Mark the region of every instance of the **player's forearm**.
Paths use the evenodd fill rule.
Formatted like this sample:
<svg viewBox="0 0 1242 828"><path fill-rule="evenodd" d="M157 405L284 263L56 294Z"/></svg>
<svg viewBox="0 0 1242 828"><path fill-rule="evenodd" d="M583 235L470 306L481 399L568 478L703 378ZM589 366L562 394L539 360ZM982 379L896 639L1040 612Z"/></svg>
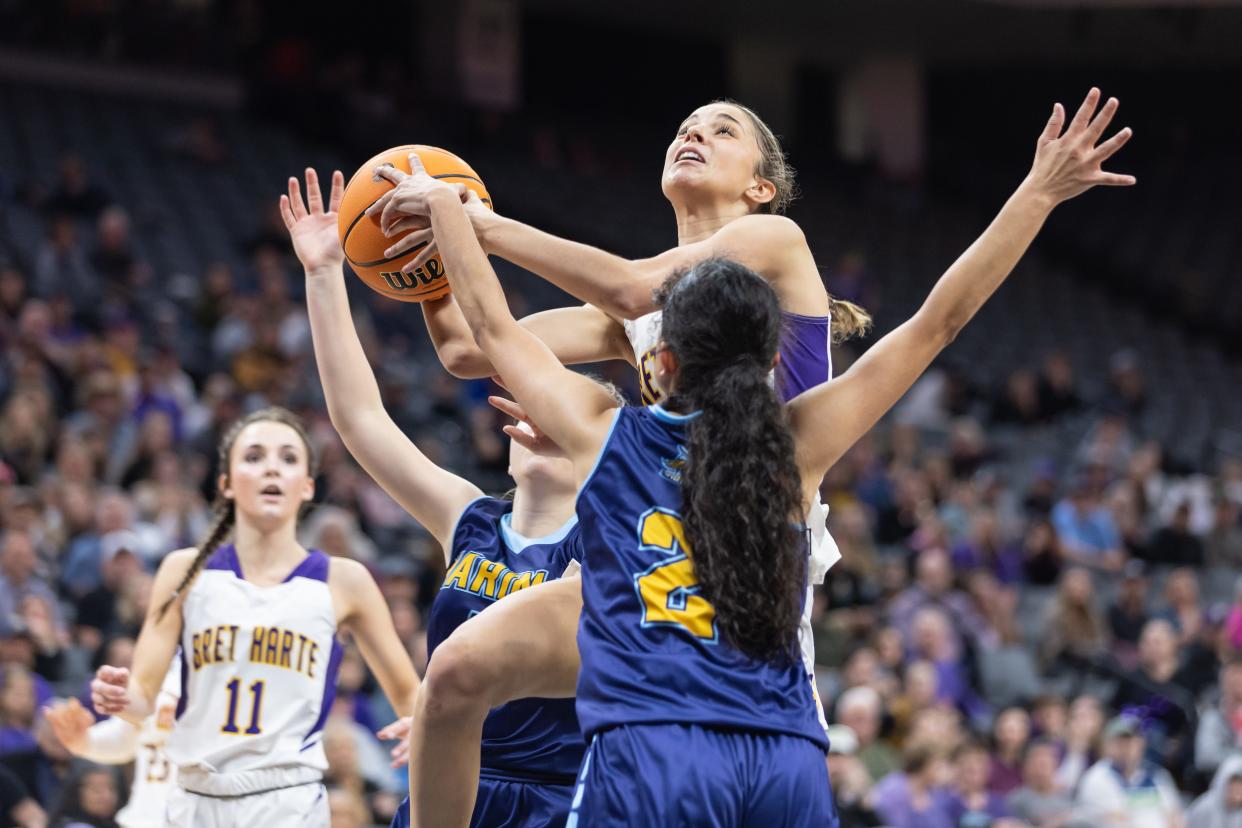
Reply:
<svg viewBox="0 0 1242 828"><path fill-rule="evenodd" d="M314 352L330 417L335 427L342 432L351 430L367 416L382 412L383 406L379 388L354 325L342 272L339 265L324 273L307 274L306 284L307 300Z"/></svg>
<svg viewBox="0 0 1242 828"><path fill-rule="evenodd" d="M421 303L421 307L428 332L443 367L453 376L463 379L474 379L487 377L496 373L490 361L475 341L464 317L454 298L450 296Z"/></svg>
<svg viewBox="0 0 1242 828"><path fill-rule="evenodd" d="M123 764L133 760L137 752L138 728L129 722L116 717L96 724L86 730L86 743L73 753L90 761L102 764Z"/></svg>
<svg viewBox="0 0 1242 828"><path fill-rule="evenodd" d="M946 342L951 341L1004 282L1031 244L1054 207L1055 201L1025 180L1006 203L987 229L953 264L941 277L916 315L920 323Z"/></svg>
<svg viewBox="0 0 1242 828"><path fill-rule="evenodd" d="M114 715L135 727L140 727L143 721L154 712L154 706L153 697L147 693L139 681L131 679L128 685L128 702L125 708Z"/></svg>
<svg viewBox="0 0 1242 828"><path fill-rule="evenodd" d="M497 332L516 325L499 282L476 236L470 220L456 194L448 190L441 190L429 197L430 217L433 230L453 293L469 328L471 336L487 355L493 355L488 344L495 344Z"/></svg>
<svg viewBox="0 0 1242 828"><path fill-rule="evenodd" d="M651 294L653 288L640 264L591 246L563 239L512 219L496 215L480 216L475 225L480 239L487 252L501 257L542 277L581 301L595 306L615 318L636 318L655 309Z"/></svg>

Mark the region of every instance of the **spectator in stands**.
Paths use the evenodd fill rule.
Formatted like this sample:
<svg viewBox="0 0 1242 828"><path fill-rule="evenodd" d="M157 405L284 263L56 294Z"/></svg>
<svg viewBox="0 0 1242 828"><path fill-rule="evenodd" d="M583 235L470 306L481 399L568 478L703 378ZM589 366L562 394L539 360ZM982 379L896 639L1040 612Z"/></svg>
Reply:
<svg viewBox="0 0 1242 828"><path fill-rule="evenodd" d="M0 538L0 636L6 636L25 627L22 618L22 604L27 596L33 596L45 601L48 607L54 610L59 606L54 593L49 585L38 573L39 564L33 542L28 533L9 528Z"/></svg>
<svg viewBox="0 0 1242 828"><path fill-rule="evenodd" d="M1019 369L1010 374L1006 381L1003 394L993 403L991 417L994 423L1005 425L1032 426L1044 422L1045 416L1041 408L1038 382L1034 373L1026 369Z"/></svg>
<svg viewBox="0 0 1242 828"><path fill-rule="evenodd" d="M1145 568L1141 561L1131 560L1126 564L1116 597L1107 612L1110 633L1113 639L1114 652L1122 666L1132 666L1137 655L1137 644L1149 616L1147 606L1148 581Z"/></svg>
<svg viewBox="0 0 1242 828"><path fill-rule="evenodd" d="M1073 801L1070 795L1058 786L1055 776L1058 762L1058 746L1052 742L1038 739L1027 745L1022 762L1022 786L1009 795L1005 803L1013 817L1023 821L1032 828L1065 828L1073 814Z"/></svg>
<svg viewBox="0 0 1242 828"><path fill-rule="evenodd" d="M1206 612L1201 604L1198 579L1194 570L1184 567L1171 571L1166 580L1164 593L1165 609L1156 616L1170 622L1178 634L1178 646L1186 646L1197 638L1203 626L1207 623Z"/></svg>
<svg viewBox="0 0 1242 828"><path fill-rule="evenodd" d="M71 218L57 217L52 220L47 238L36 257L33 283L43 297L62 294L70 297L76 310L84 315L93 316L103 295L85 252L78 242L76 226Z"/></svg>
<svg viewBox="0 0 1242 828"><path fill-rule="evenodd" d="M893 623L901 632L906 645L911 646L914 640L913 629L916 615L927 606L941 609L952 622L949 632L953 647L960 651L960 638L964 634L974 637L986 637L986 630L968 595L954 587L949 555L942 548L930 548L920 553L917 562L916 582L895 598L889 607L889 615Z"/></svg>
<svg viewBox="0 0 1242 828"><path fill-rule="evenodd" d="M996 511L986 507L980 507L971 512L968 534L953 547L952 558L954 568L959 571L967 571L984 568L1002 583L1011 584L1020 581L1023 567L1021 551L1004 537Z"/></svg>
<svg viewBox="0 0 1242 828"><path fill-rule="evenodd" d="M949 773L941 748L923 743L909 746L904 754L902 772L891 774L878 782L872 792L872 806L885 825L895 828L957 828L953 816L953 794L945 787Z"/></svg>
<svg viewBox="0 0 1242 828"><path fill-rule="evenodd" d="M42 389L27 388L11 396L0 412L0 455L7 466L16 472L18 481L26 485L32 485L37 482L49 457L53 438L51 430L53 424L50 400Z"/></svg>
<svg viewBox="0 0 1242 828"><path fill-rule="evenodd" d="M1090 573L1083 568L1072 568L1063 574L1055 602L1049 606L1044 626L1044 635L1040 646L1042 659L1046 669L1062 671L1081 671L1085 665L1093 662L1107 651L1109 642L1104 620L1095 604L1095 593Z"/></svg>
<svg viewBox="0 0 1242 828"><path fill-rule="evenodd" d="M1022 761L1031 732L1031 722L1029 714L1021 707L1011 707L998 714L993 727L993 746L987 783L989 791L1005 796L1022 785Z"/></svg>
<svg viewBox="0 0 1242 828"><path fill-rule="evenodd" d="M1122 716L1110 721L1104 732L1104 758L1091 767L1082 778L1075 801L1090 826L1113 826L1120 828L1181 828L1183 824L1180 801L1175 784L1167 771L1145 759L1145 742L1138 719Z"/></svg>
<svg viewBox="0 0 1242 828"><path fill-rule="evenodd" d="M77 623L80 627L89 627L95 631L93 638L100 638L122 632L117 627L117 603L125 584L143 573L143 566L135 551L138 547L137 536L130 530L120 530L103 536L100 540L100 584L93 590L84 595L77 603L78 610Z"/></svg>
<svg viewBox="0 0 1242 828"><path fill-rule="evenodd" d="M1023 571L1026 582L1039 586L1048 586L1056 583L1060 577L1065 557L1056 533L1050 521L1046 518L1037 518L1030 523L1025 533L1022 545Z"/></svg>
<svg viewBox="0 0 1242 828"><path fill-rule="evenodd" d="M844 725L833 725L828 728L829 747L827 763L834 802L841 825L865 828L883 825L868 803L872 787L872 778L857 755L858 741L852 730Z"/></svg>
<svg viewBox="0 0 1242 828"><path fill-rule="evenodd" d="M34 751L36 747L33 730L37 709L35 677L25 668L11 663L2 668L0 687L0 757Z"/></svg>
<svg viewBox="0 0 1242 828"><path fill-rule="evenodd" d="M1190 529L1191 508L1189 502L1183 501L1175 509L1169 524L1158 529L1154 534L1148 548L1148 558L1155 563L1201 566L1205 558L1203 542Z"/></svg>
<svg viewBox="0 0 1242 828"><path fill-rule="evenodd" d="M1097 759L1097 746L1104 724L1104 712L1101 702L1093 696L1083 695L1075 699L1071 704L1065 732L1064 750L1061 762L1057 769L1056 778L1059 787L1067 792L1076 790L1083 774Z"/></svg>
<svg viewBox="0 0 1242 828"><path fill-rule="evenodd" d="M1228 757L1214 776L1209 790L1194 801L1187 814L1186 824L1187 828L1236 828L1242 824L1242 753Z"/></svg>
<svg viewBox="0 0 1242 828"><path fill-rule="evenodd" d="M1051 420L1077 409L1082 404L1077 392L1072 364L1066 354L1060 351L1052 351L1047 354L1043 361L1039 378L1038 393L1040 414L1044 420Z"/></svg>
<svg viewBox="0 0 1242 828"><path fill-rule="evenodd" d="M109 200L108 195L90 180L85 163L77 153L69 152L61 157L58 170L58 177L54 190L44 205L47 212L53 216L60 215L76 218L93 219L107 204Z"/></svg>
<svg viewBox="0 0 1242 828"><path fill-rule="evenodd" d="M96 274L101 277L113 288L127 289L132 279L133 272L137 262L131 248L130 235L130 219L128 213L121 207L114 205L105 209L99 216L96 228L96 244L90 258L91 264Z"/></svg>
<svg viewBox="0 0 1242 828"><path fill-rule="evenodd" d="M1195 714L1193 696L1186 690L1181 676L1176 633L1168 621L1154 618L1144 627L1139 644L1139 666L1124 675L1112 700L1112 708L1131 716L1143 724L1146 741L1152 757L1169 767L1179 770L1188 757L1190 746L1189 724Z"/></svg>
<svg viewBox="0 0 1242 828"><path fill-rule="evenodd" d="M23 828L45 828L47 820L44 810L32 796L19 778L5 767L0 764L0 819L6 824Z"/></svg>
<svg viewBox="0 0 1242 828"><path fill-rule="evenodd" d="M1124 555L1121 549L1121 539L1110 511L1102 505L1086 479L1081 477L1073 484L1067 496L1054 507L1051 518L1066 557L1077 564L1107 571L1120 571L1124 562Z"/></svg>
<svg viewBox="0 0 1242 828"><path fill-rule="evenodd" d="M915 617L911 653L912 660L924 660L934 666L937 679L937 701L951 705L973 720L982 721L987 715L987 705L976 693L971 683L969 674L964 665L961 652L953 641L951 627L947 616L939 607L927 606L920 610Z"/></svg>
<svg viewBox="0 0 1242 828"><path fill-rule="evenodd" d="M989 790L988 784L989 770L989 755L986 747L979 742L967 741L956 748L952 755L954 770L953 798L950 807L953 826L1012 826L1012 822L1005 820L1010 814L1003 795Z"/></svg>
<svg viewBox="0 0 1242 828"><path fill-rule="evenodd" d="M1231 652L1235 654L1242 653L1242 576L1235 581L1233 603L1226 618L1224 633L1227 645Z"/></svg>
<svg viewBox="0 0 1242 828"><path fill-rule="evenodd" d="M1146 407L1147 397L1145 379L1140 369L1137 356L1132 350L1121 350L1114 354L1110 361L1109 393L1108 404L1111 409L1119 412L1132 419L1140 415Z"/></svg>
<svg viewBox="0 0 1242 828"><path fill-rule="evenodd" d="M119 767L89 764L79 766L68 781L60 804L49 817L50 828L119 828L114 818L124 798L121 793L123 782Z"/></svg>
<svg viewBox="0 0 1242 828"><path fill-rule="evenodd" d="M1214 774L1228 756L1242 750L1242 660L1235 660L1226 663L1220 670L1219 681L1219 698L1201 710L1195 738L1194 755L1195 767L1205 774Z"/></svg>
<svg viewBox="0 0 1242 828"><path fill-rule="evenodd" d="M850 728L857 743L856 749L852 752L862 764L871 778L878 780L901 768L901 756L879 736L883 720L883 702L878 692L867 686L856 686L845 691L837 701L836 716L839 723Z"/></svg>
<svg viewBox="0 0 1242 828"><path fill-rule="evenodd" d="M1216 497L1214 519L1212 528L1204 541L1204 550L1205 562L1208 567L1235 569L1242 568L1242 508L1230 498L1221 494Z"/></svg>

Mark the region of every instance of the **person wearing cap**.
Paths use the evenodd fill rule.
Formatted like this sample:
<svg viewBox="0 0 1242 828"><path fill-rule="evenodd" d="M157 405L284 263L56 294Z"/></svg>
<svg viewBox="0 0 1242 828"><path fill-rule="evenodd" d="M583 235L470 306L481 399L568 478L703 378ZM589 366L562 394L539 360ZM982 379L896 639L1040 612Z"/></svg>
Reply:
<svg viewBox="0 0 1242 828"><path fill-rule="evenodd" d="M1223 762L1214 777L1209 790L1195 800L1188 811L1186 824L1188 828L1242 828L1242 755L1236 754L1231 756Z"/></svg>
<svg viewBox="0 0 1242 828"><path fill-rule="evenodd" d="M1086 823L1097 828L1185 828L1177 789L1169 773L1144 758L1146 744L1140 720L1133 715L1121 715L1111 720L1104 729L1104 756L1084 774L1077 792L1077 804Z"/></svg>
<svg viewBox="0 0 1242 828"><path fill-rule="evenodd" d="M857 754L860 742L853 729L845 724L834 724L825 729L830 744L826 760L840 825L867 828L883 824L866 801L872 785L872 779Z"/></svg>

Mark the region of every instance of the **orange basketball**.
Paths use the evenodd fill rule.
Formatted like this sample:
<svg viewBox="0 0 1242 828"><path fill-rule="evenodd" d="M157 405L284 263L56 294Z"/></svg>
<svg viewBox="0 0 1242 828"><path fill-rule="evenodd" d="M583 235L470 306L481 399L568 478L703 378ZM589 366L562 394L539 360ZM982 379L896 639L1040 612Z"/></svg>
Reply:
<svg viewBox="0 0 1242 828"><path fill-rule="evenodd" d="M386 258L383 252L403 236L386 237L380 229L380 215L368 218L364 211L394 186L385 180L373 181L373 170L384 163L410 173L408 152L415 151L428 174L438 179L466 185L490 208L492 203L485 186L475 171L464 161L448 151L423 145L405 145L386 150L365 162L347 183L338 216L338 227L346 259L357 276L373 289L390 298L408 302L419 302L446 296L450 291L440 256L434 256L412 273L402 273L401 266L416 257L421 246L391 258Z"/></svg>

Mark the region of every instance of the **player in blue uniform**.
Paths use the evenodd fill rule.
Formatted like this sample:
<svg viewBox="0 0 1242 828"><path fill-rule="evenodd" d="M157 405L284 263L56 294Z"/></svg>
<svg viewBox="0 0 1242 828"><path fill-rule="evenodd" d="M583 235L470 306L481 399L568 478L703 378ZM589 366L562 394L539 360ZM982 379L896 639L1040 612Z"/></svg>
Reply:
<svg viewBox="0 0 1242 828"><path fill-rule="evenodd" d="M316 173L307 169L308 206L304 206L297 179L290 179L290 193L280 203L296 252L305 269L308 307L317 362L331 419L351 453L380 484L436 537L445 551L448 574L432 606L428 623L428 650L434 658L438 645L459 625L501 599L576 570L581 557L580 531L573 502L581 478L558 446L525 425L508 427L514 436L509 468L518 484L512 500L487 497L473 484L433 464L398 428L383 407L378 388L353 324L346 294L335 214L344 188L340 173L334 173L327 211L323 207ZM479 781L472 825L546 826L563 824L584 747L572 699L523 698L481 713L474 726L482 728L482 748L472 773ZM545 664L549 659L538 652L550 641L574 634L572 618L559 631L553 626L525 630L529 637L513 644ZM403 804L393 825L408 825L408 806ZM496 682L489 691L507 694L505 683Z"/></svg>
<svg viewBox="0 0 1242 828"><path fill-rule="evenodd" d="M1132 185L1133 177L1102 172L1101 165L1129 139L1129 129L1096 146L1117 107L1111 98L1099 112L1099 92L1093 89L1068 127L1058 104L1040 137L1031 172L979 240L944 274L918 313L871 348L845 375L807 391L782 408L767 379L780 345L781 321L777 292L753 270L729 260L711 259L668 281L662 293L663 331L654 369L668 399L664 405L620 410L593 384L563 367L546 345L515 322L461 202L461 192L416 168L405 191L410 212L428 215L459 305L477 342L513 393L520 412L563 447L576 466L592 468L577 502L584 543L578 713L590 746L583 763L568 825L834 825L823 757L825 743L794 648L807 562L805 535L796 527L827 469L893 405L1005 279L1056 205L1096 185ZM434 789L417 803L420 825L457 825L461 819ZM453 768L427 768L422 777L447 779ZM506 607L465 625L495 623Z"/></svg>

